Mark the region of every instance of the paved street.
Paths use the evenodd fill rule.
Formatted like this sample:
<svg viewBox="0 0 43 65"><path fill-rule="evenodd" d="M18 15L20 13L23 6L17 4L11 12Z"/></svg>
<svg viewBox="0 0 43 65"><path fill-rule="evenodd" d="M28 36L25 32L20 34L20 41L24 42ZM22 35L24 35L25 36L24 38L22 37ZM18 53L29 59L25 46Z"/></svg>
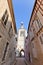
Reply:
<svg viewBox="0 0 43 65"><path fill-rule="evenodd" d="M27 65L24 60L26 59L23 58L16 58L17 60L16 65Z"/></svg>

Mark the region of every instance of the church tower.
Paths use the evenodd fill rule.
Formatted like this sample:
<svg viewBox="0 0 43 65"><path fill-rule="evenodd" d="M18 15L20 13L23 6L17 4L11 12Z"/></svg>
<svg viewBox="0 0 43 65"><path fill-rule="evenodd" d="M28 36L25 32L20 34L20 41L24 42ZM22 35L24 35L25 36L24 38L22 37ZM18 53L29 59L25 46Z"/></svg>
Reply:
<svg viewBox="0 0 43 65"><path fill-rule="evenodd" d="M21 25L18 31L18 34L17 41L18 39L17 44L17 49L20 53L21 50L24 50L25 39L27 35L27 32L25 28L24 27L23 22L21 22Z"/></svg>

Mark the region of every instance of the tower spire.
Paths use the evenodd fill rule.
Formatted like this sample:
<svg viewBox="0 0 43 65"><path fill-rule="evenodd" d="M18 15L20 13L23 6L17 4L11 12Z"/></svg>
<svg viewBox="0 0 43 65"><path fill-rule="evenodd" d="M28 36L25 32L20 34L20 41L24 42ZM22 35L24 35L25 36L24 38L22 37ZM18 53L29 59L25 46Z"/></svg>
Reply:
<svg viewBox="0 0 43 65"><path fill-rule="evenodd" d="M24 28L23 22L21 22L21 28Z"/></svg>

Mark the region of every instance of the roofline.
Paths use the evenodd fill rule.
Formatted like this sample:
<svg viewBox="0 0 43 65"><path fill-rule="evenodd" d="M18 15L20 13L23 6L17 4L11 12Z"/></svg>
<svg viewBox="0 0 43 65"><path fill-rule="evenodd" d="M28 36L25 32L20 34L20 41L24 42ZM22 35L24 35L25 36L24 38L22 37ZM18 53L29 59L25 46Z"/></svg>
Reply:
<svg viewBox="0 0 43 65"><path fill-rule="evenodd" d="M13 25L15 32L16 33L17 33L16 24L14 14L12 2L12 0L7 0L9 7L12 19Z"/></svg>

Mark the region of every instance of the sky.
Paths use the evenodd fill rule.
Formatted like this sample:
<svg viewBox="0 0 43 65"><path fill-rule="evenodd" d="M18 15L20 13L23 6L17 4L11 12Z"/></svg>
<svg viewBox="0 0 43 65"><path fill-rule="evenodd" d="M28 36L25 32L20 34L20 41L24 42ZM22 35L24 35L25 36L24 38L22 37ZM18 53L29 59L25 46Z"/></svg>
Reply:
<svg viewBox="0 0 43 65"><path fill-rule="evenodd" d="M28 28L28 26L30 19L33 8L35 0L12 0L14 13L15 19L17 30L20 28L20 25L22 21L24 24L25 29L27 30Z"/></svg>

